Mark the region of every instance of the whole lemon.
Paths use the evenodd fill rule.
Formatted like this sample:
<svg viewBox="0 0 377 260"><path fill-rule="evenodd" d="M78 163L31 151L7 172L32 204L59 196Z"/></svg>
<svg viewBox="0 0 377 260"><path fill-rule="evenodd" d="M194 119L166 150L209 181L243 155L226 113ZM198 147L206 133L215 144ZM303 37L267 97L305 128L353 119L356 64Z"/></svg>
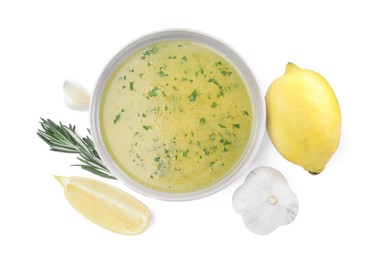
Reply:
<svg viewBox="0 0 377 260"><path fill-rule="evenodd" d="M292 63L288 63L284 75L272 82L266 94L267 128L268 133L273 144L283 157L289 161L301 166L306 170L313 174L318 174L323 170L330 159L337 149L340 141L341 131L341 114L337 98L333 90L324 77L313 71L300 68Z"/></svg>

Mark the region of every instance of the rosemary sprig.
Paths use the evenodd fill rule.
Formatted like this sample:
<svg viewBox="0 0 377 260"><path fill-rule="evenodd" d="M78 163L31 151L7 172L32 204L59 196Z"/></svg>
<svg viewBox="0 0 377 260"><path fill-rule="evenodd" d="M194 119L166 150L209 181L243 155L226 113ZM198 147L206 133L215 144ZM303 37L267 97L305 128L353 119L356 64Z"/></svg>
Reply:
<svg viewBox="0 0 377 260"><path fill-rule="evenodd" d="M78 166L83 169L102 177L112 179L117 179L111 175L109 171L103 163L100 158L92 140L88 136L81 138L75 131L75 126L69 125L70 126L63 125L60 121L58 125L49 119L43 119L42 117L40 122L42 129L38 129L37 135L50 146L50 151L69 153L75 153L79 155L78 160L82 162L82 164L75 164L72 166ZM88 129L89 135L91 131Z"/></svg>

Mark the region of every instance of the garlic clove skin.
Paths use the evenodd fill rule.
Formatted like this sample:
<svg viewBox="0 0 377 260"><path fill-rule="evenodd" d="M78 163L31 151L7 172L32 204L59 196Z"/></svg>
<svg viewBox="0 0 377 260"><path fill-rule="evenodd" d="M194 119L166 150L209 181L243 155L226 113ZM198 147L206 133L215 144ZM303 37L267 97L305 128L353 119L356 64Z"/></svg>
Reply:
<svg viewBox="0 0 377 260"><path fill-rule="evenodd" d="M64 100L65 104L72 109L76 110L85 111L89 109L90 97L90 95L81 84L75 81L70 80L66 80L63 84L63 88Z"/></svg>
<svg viewBox="0 0 377 260"><path fill-rule="evenodd" d="M233 206L236 212L242 216L244 223L248 229L257 234L262 235L268 235L280 226L289 224L294 220L298 212L298 200L295 194L291 191L285 178L279 171L270 167L259 167L248 174L244 183L234 192L232 200Z"/></svg>

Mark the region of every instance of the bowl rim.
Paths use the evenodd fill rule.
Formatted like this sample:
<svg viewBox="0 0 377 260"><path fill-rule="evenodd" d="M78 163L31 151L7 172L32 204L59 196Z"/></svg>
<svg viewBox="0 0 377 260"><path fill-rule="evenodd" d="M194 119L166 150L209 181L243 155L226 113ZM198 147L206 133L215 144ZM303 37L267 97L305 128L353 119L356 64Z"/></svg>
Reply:
<svg viewBox="0 0 377 260"><path fill-rule="evenodd" d="M264 102L257 82L252 72L247 64L235 50L223 41L216 38L205 33L187 29L166 29L149 33L142 36L131 42L124 47L108 62L97 81L90 103L90 128L94 143L98 153L101 159L114 177L127 186L138 193L152 198L169 201L184 201L197 199L206 197L222 190L228 186L243 173L245 169L250 169L252 163L261 145L263 139L265 127L266 114ZM253 118L251 135L247 149L238 163L227 175L212 185L196 191L179 193L175 192L165 192L152 189L142 185L130 177L117 165L108 152L102 137L99 118L102 95L110 76L123 60L139 49L164 40L179 40L177 39L195 41L216 51L222 56L226 58L239 72L248 87L251 98Z"/></svg>

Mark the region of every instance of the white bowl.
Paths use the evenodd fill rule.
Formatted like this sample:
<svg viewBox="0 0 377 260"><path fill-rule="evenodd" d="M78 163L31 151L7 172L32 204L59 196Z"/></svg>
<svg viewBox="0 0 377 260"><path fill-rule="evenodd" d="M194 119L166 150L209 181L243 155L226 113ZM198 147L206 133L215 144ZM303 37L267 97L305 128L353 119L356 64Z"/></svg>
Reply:
<svg viewBox="0 0 377 260"><path fill-rule="evenodd" d="M265 106L257 83L252 73L246 64L235 51L219 40L205 34L196 32L189 30L165 30L148 34L132 42L125 47L117 54L112 59L105 68L98 81L92 97L90 109L90 123L94 142L100 156L103 161L111 173L120 181L135 191L147 196L159 199L173 201L179 201L197 199L213 194L223 189L231 183L246 170L250 169L253 160L258 151L262 141L265 127ZM227 59L238 71L243 78L251 93L252 117L252 129L247 150L243 155L239 162L230 173L211 186L196 191L183 193L173 192L164 192L152 189L142 185L131 178L118 166L112 158L103 140L100 127L100 105L104 89L113 71L128 57L133 53L141 48L165 40L187 40L197 42L214 50Z"/></svg>

